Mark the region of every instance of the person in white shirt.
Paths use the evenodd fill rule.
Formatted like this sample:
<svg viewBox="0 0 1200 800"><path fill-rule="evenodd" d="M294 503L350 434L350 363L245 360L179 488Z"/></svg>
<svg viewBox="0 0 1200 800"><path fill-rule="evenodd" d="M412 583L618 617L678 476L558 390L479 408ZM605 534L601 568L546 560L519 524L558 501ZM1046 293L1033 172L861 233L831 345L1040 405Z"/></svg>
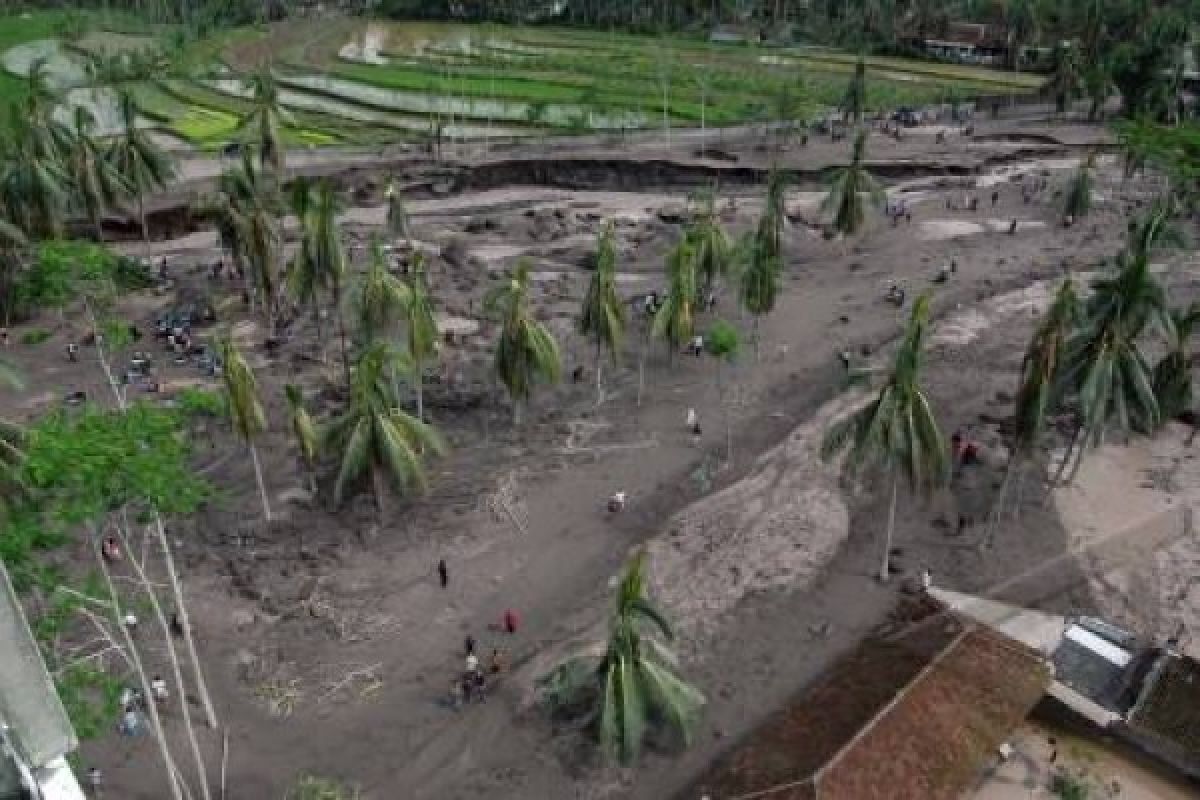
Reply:
<svg viewBox="0 0 1200 800"><path fill-rule="evenodd" d="M466 656L466 671L469 673L477 672L479 668L479 660L473 651Z"/></svg>

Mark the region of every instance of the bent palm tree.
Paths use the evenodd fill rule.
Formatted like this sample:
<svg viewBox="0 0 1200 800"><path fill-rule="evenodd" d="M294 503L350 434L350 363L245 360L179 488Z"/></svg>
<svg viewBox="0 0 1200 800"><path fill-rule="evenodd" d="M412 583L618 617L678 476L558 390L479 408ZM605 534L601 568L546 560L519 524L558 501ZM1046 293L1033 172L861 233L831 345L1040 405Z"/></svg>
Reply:
<svg viewBox="0 0 1200 800"><path fill-rule="evenodd" d="M582 305L578 326L580 333L595 340L597 406L603 402L602 361L603 350L607 352L614 364L618 362L625 323L624 308L616 292L616 255L613 226L610 221L605 227L600 237L595 258L595 266Z"/></svg>
<svg viewBox="0 0 1200 800"><path fill-rule="evenodd" d="M662 640L671 641L674 637L672 627L663 615L647 598L644 551L639 551L631 560L618 587L606 651L601 659L582 657L571 659L556 668L541 681L548 701L557 708L583 708L590 719L605 753L628 765L637 758L651 725L660 725L686 745L690 743L692 731L705 702L701 693L678 676L678 661Z"/></svg>
<svg viewBox="0 0 1200 800"><path fill-rule="evenodd" d="M1067 482L1074 479L1087 449L1099 443L1108 427L1115 425L1121 431L1152 430L1161 423L1162 411L1153 389L1153 372L1139 344L1139 338L1148 326L1156 328L1170 340L1174 332L1163 288L1151 271L1148 247L1138 243L1149 239L1135 238L1132 252L1121 255L1115 272L1092 283L1093 292L1086 306L1082 325L1067 344L1059 390L1063 396L1074 398L1078 408L1079 419L1055 479L1060 480L1073 454L1076 461Z"/></svg>
<svg viewBox="0 0 1200 800"><path fill-rule="evenodd" d="M903 478L913 492L929 493L944 482L949 469L945 442L921 381L924 345L929 323L929 296L924 294L915 304L887 381L867 405L835 424L828 430L822 443L821 454L826 460L846 450L845 470L853 477L877 469L890 476L890 500L880 580L887 581L890 570L890 552L895 523L896 506L899 483Z"/></svg>
<svg viewBox="0 0 1200 800"><path fill-rule="evenodd" d="M312 418L304 404L301 387L287 383L284 387L289 416L290 426L296 442L298 452L305 469L311 492L315 493L317 488L315 472L318 452L318 439L317 430Z"/></svg>
<svg viewBox="0 0 1200 800"><path fill-rule="evenodd" d="M534 319L529 307L529 267L527 262L521 262L505 284L491 289L485 298L484 305L486 311L500 314L502 327L495 354L495 372L508 391L513 407L514 425L520 425L523 409L537 381L557 382L560 376L561 362L557 342L546 327Z"/></svg>
<svg viewBox="0 0 1200 800"><path fill-rule="evenodd" d="M1032 457L1045 430L1046 421L1059 399L1055 392L1067 343L1079 322L1081 310L1073 281L1068 278L1061 285L1052 304L1038 325L1023 358L1015 404L1014 422L1015 428L1010 454L1004 477L993 506L988 535L988 542L1001 515L1009 488L1020 469Z"/></svg>
<svg viewBox="0 0 1200 800"><path fill-rule="evenodd" d="M61 233L69 204L67 186L69 179L65 173L56 148L47 145L44 131L12 107L8 123L8 129L0 139L0 207L11 223L28 235L40 238L55 238Z"/></svg>
<svg viewBox="0 0 1200 800"><path fill-rule="evenodd" d="M402 356L384 342L376 342L362 353L354 369L349 405L322 433L322 449L339 453L340 465L334 489L334 501L340 505L364 477L369 477L377 509L382 517L387 485L399 490L410 485L425 486L423 453L442 453L445 447L435 429L401 410L394 389L394 372L408 370Z"/></svg>
<svg viewBox="0 0 1200 800"><path fill-rule="evenodd" d="M839 233L849 236L859 232L865 221L864 193L876 206L883 200L882 190L864 165L867 137L867 131L860 131L855 138L851 163L835 172L829 192L821 206L823 212L833 212L832 226Z"/></svg>
<svg viewBox="0 0 1200 800"><path fill-rule="evenodd" d="M278 86L270 67L264 65L250 79L252 95L250 110L238 125L238 133L247 134L252 138L259 151L261 167L265 169L269 166L277 178L282 175L285 164L285 151L282 132L284 127L292 126L294 121L290 113L282 105Z"/></svg>
<svg viewBox="0 0 1200 800"><path fill-rule="evenodd" d="M122 123L122 132L114 142L109 154L111 162L117 173L123 176L136 200L138 218L143 238L148 241L149 236L145 213L145 196L154 189L163 189L176 175L175 164L169 155L150 137L149 133L138 126L138 111L132 95L125 90L119 94L119 106Z"/></svg>
<svg viewBox="0 0 1200 800"><path fill-rule="evenodd" d="M257 381L253 372L236 346L231 336L227 334L217 342L222 364L222 375L230 417L235 432L247 446L250 452L265 517L269 522L272 518L270 504L255 440L267 427L266 417L258 395Z"/></svg>
<svg viewBox="0 0 1200 800"><path fill-rule="evenodd" d="M74 191L74 198L78 208L83 211L91 223L97 240L103 242L101 218L105 211L116 206L128 193L128 187L123 177L112 165L92 134L95 124L95 118L86 106L76 106L73 115L73 146L68 156L66 171Z"/></svg>

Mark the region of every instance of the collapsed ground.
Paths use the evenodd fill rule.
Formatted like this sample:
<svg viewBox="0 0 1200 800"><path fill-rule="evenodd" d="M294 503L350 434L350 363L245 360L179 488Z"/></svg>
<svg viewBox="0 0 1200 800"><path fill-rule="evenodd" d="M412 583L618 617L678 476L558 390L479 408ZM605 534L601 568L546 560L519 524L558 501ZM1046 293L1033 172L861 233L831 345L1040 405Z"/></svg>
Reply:
<svg viewBox="0 0 1200 800"><path fill-rule="evenodd" d="M608 398L597 408L591 384L568 379L577 366L590 373L592 350L572 330L596 233L607 218L617 222L622 294L630 298L663 285L663 257L680 235L688 187L674 183L627 192L516 185L412 200L416 244L429 254L433 293L461 336L445 349L426 402L453 449L431 469L431 492L394 505L380 524L366 497L336 515L308 497L282 417L282 383L299 381L329 409L338 377L336 360L323 367L311 315L301 315L280 355L267 357L258 322L241 307L240 286L207 278L207 266L220 257L206 233L129 249L169 256L173 290L129 298L127 313L144 324L182 297L207 293L253 357L274 427L262 445L279 521L262 525L249 460L221 425L203 432L197 461L222 490L221 500L196 519L174 527L210 681L230 737L232 796L275 797L302 771L349 779L373 798L576 797L665 797L685 785L711 758L801 687L884 616L899 586L926 567L947 587L978 592L1019 575L1020 599L1066 611L1094 609L1096 585L1065 551L1072 542L1055 511L1031 490L1021 520L1000 530L994 551L980 552L977 526L958 536L958 515L982 519L1003 460L998 432L1009 413L1015 369L1045 287L1066 270L1092 271L1121 246L1126 220L1154 197L1154 179L1123 181L1115 159L1101 159L1097 211L1068 230L1061 227L1061 188L1087 145L1105 144L1104 131L1014 119L980 124L975 138L914 133L901 145L871 136L878 170L912 210L912 223L893 228L878 215L859 239L826 241L817 222L818 184L809 180L790 193L785 288L778 309L764 321L760 357L747 350L726 381L738 389L720 398L711 361L679 356L669 363L660 344L651 345L643 403L636 405L639 335L632 328L621 367L609 371ZM839 352L878 358L906 314L882 299L892 280L914 293L930 289L942 320L929 357L928 382L946 432L968 425L984 445L985 463L927 506L903 503L896 542L903 576L887 588L872 580L879 556L882 500L851 498L814 454L823 425L846 405ZM531 704L531 682L561 655L599 635L606 617L611 579L633 546L650 543L656 591L681 628L685 667L710 700L695 746L681 757L651 755L632 773L604 768L574 731L555 730ZM563 341L565 384L539 394L527 427L516 432L488 375L494 326L479 314L482 291L521 255L534 261L537 312ZM46 343L9 349L31 381L19 404L31 414L74 389L107 400L100 370L59 358L83 319L35 321L53 334ZM511 650L515 668L486 703L457 714L441 707L466 634ZM104 767L111 790L134 800L162 796L151 742L107 738L84 746L83 761ZM841 143L765 152L758 136L720 143L743 163L779 162L802 173L836 160ZM721 187L722 220L735 233L750 227L762 206L762 189L746 181ZM380 207L354 207L343 223L359 270L384 214ZM1164 258L1173 302L1193 300L1197 277L1185 254ZM384 174L344 173L348 200L377 201ZM523 629L513 638L489 630L507 607L520 611ZM658 150L646 154L680 169L721 162ZM1025 205L1020 184L1030 174L1048 177L1050 190ZM205 380L195 369L167 365L162 369L171 387ZM393 167L403 183L419 184L430 165L410 161ZM682 423L689 406L699 411L705 436L695 444ZM749 329L726 289L715 313ZM631 497L625 514L608 515L603 500L619 489ZM433 567L441 557L450 565L450 589L440 590ZM1043 137L1036 159L1008 140ZM725 461L725 412L734 428L733 462ZM957 269L944 285L931 281L951 261ZM978 212L946 209L975 195ZM221 742L204 733L215 764ZM611 160L640 160L637 148ZM508 154L533 160L538 148ZM271 715L282 697L288 714Z"/></svg>

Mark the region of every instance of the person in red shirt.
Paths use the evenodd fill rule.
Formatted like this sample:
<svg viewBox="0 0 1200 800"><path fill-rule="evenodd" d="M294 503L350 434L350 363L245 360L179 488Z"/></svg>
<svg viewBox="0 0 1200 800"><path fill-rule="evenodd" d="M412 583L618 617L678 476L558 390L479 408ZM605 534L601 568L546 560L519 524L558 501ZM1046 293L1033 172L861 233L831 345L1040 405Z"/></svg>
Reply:
<svg viewBox="0 0 1200 800"><path fill-rule="evenodd" d="M516 612L511 609L507 609L503 615L503 629L509 634L515 634L519 626L519 618Z"/></svg>

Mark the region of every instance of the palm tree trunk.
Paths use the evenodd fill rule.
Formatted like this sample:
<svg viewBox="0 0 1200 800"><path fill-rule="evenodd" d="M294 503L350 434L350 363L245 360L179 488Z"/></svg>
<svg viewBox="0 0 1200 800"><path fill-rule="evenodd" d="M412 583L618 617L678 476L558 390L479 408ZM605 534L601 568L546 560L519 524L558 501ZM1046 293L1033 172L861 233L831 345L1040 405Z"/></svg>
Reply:
<svg viewBox="0 0 1200 800"><path fill-rule="evenodd" d="M341 354L344 376L348 392L351 387L351 379L344 314L342 306L340 281L335 280L333 288L334 300L337 309Z"/></svg>
<svg viewBox="0 0 1200 800"><path fill-rule="evenodd" d="M137 197L138 214L143 241L149 243L149 234L144 205L144 197L139 190Z"/></svg>
<svg viewBox="0 0 1200 800"><path fill-rule="evenodd" d="M258 487L263 505L264 513L265 518L268 522L272 520L272 515L268 496L258 454L257 449L253 442L248 442Z"/></svg>
<svg viewBox="0 0 1200 800"><path fill-rule="evenodd" d="M640 409L645 385L645 364L648 347L648 334L644 334L641 338L638 359L638 384L636 404Z"/></svg>
<svg viewBox="0 0 1200 800"><path fill-rule="evenodd" d="M128 561L137 579L148 598L162 633L180 708L181 718L195 765L200 785L201 794L204 800L211 800L206 769L191 720L190 709L181 667L176 651L169 623L153 586L140 563L132 555L127 534L120 534L125 552L131 554ZM150 698L153 703L156 698Z"/></svg>
<svg viewBox="0 0 1200 800"><path fill-rule="evenodd" d="M207 726L214 729L218 727L218 721L202 670L196 648L187 605L184 600L182 588L168 542L162 517L156 512L154 516L154 526L159 545L162 550L167 574L185 643L194 673L193 678L206 719Z"/></svg>
<svg viewBox="0 0 1200 800"><path fill-rule="evenodd" d="M1002 481L993 504L984 538L981 542L981 549L990 549L993 543L995 531L998 526L1003 513L1005 500L1019 465L1019 457L1015 451L1010 456Z"/></svg>
<svg viewBox="0 0 1200 800"><path fill-rule="evenodd" d="M1080 421L1076 426L1069 441L1058 469L1051 483L1052 486L1058 486L1069 464L1079 438L1083 430L1084 425Z"/></svg>
<svg viewBox="0 0 1200 800"><path fill-rule="evenodd" d="M1070 472L1066 480L1067 485L1073 484L1086 454L1089 442L1094 440L1090 428L1079 448Z"/></svg>
<svg viewBox="0 0 1200 800"><path fill-rule="evenodd" d="M381 472L378 468L372 468L372 491L376 506L379 521L382 523L386 513L385 503L386 487L383 480Z"/></svg>
<svg viewBox="0 0 1200 800"><path fill-rule="evenodd" d="M150 681L130 630L123 622L124 614L111 574L105 561L97 551L97 560L106 583L114 627L119 630L130 662L134 669L144 697L150 701L146 705L153 729L154 737L160 753L174 800L184 800L183 786L168 745L153 697Z"/></svg>
<svg viewBox="0 0 1200 800"><path fill-rule="evenodd" d="M102 227L101 216L97 211L93 211L91 215L91 220L94 232L97 242L103 244L104 242L104 236Z"/></svg>
<svg viewBox="0 0 1200 800"><path fill-rule="evenodd" d="M424 423L423 384L423 368L422 359L414 358L415 384L415 388L417 418Z"/></svg>
<svg viewBox="0 0 1200 800"><path fill-rule="evenodd" d="M523 405L522 400L514 396L512 399L513 421L514 428L520 428L523 422Z"/></svg>
<svg viewBox="0 0 1200 800"><path fill-rule="evenodd" d="M596 395L596 405L599 406L603 403L604 399L602 379L602 358L601 341L598 335L597 337L595 351Z"/></svg>
<svg viewBox="0 0 1200 800"><path fill-rule="evenodd" d="M899 474L894 474L892 479L891 496L890 500L885 542L885 547L883 552L880 576L880 582L887 582L890 576L890 554L894 531L899 479Z"/></svg>

